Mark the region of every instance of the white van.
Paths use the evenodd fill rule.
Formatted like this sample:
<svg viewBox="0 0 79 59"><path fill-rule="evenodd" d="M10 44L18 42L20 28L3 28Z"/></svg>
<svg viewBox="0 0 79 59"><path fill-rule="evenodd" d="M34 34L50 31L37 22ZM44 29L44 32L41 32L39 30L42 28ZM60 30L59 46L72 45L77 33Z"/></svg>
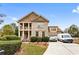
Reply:
<svg viewBox="0 0 79 59"><path fill-rule="evenodd" d="M62 42L68 43L72 43L73 41L73 39L69 33L61 33L63 34L58 34L57 37L58 40Z"/></svg>

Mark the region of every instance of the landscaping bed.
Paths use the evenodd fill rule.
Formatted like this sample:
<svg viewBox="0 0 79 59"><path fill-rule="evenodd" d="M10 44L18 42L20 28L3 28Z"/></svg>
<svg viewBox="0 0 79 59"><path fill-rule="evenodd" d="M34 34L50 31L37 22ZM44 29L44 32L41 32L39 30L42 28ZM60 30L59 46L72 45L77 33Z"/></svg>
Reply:
<svg viewBox="0 0 79 59"><path fill-rule="evenodd" d="M20 51L15 54L17 55L42 55L46 50L48 46L47 42L38 42L40 43L36 42L32 42L28 43L22 43L21 48L21 50Z"/></svg>
<svg viewBox="0 0 79 59"><path fill-rule="evenodd" d="M45 45L45 47L48 46L48 42L30 42L35 45L43 47L42 46L44 47Z"/></svg>

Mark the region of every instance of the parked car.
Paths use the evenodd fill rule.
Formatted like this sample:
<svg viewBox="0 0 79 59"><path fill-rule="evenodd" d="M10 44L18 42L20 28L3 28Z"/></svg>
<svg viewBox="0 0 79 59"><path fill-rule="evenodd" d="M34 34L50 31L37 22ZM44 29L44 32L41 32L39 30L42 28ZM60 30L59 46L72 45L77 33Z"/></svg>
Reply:
<svg viewBox="0 0 79 59"><path fill-rule="evenodd" d="M4 55L4 50L0 49L0 55Z"/></svg>
<svg viewBox="0 0 79 59"><path fill-rule="evenodd" d="M72 43L73 41L73 39L69 33L61 33L63 34L58 34L57 37L59 41L66 43Z"/></svg>
<svg viewBox="0 0 79 59"><path fill-rule="evenodd" d="M50 42L57 42L57 36L52 36L49 38Z"/></svg>

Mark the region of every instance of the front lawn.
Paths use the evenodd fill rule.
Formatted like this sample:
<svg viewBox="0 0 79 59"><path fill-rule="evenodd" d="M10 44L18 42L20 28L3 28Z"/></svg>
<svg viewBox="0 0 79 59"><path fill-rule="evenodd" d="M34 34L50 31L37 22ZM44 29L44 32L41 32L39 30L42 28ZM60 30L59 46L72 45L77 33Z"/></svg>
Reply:
<svg viewBox="0 0 79 59"><path fill-rule="evenodd" d="M22 43L21 48L22 48L20 52L17 54L24 55L41 55L46 51L47 47L47 46L36 45L32 43Z"/></svg>

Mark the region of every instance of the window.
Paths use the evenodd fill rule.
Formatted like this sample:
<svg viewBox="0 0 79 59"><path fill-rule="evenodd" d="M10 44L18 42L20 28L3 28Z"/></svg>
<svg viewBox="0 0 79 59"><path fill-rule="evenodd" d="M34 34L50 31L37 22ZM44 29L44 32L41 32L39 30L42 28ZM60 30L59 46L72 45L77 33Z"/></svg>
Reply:
<svg viewBox="0 0 79 59"><path fill-rule="evenodd" d="M70 38L72 36L68 35L62 35L62 38Z"/></svg>
<svg viewBox="0 0 79 59"><path fill-rule="evenodd" d="M22 31L20 31L20 36L22 36Z"/></svg>
<svg viewBox="0 0 79 59"><path fill-rule="evenodd" d="M56 31L56 28L53 28L50 30L55 31Z"/></svg>
<svg viewBox="0 0 79 59"><path fill-rule="evenodd" d="M28 27L28 23L24 23L24 29L27 29Z"/></svg>
<svg viewBox="0 0 79 59"><path fill-rule="evenodd" d="M31 35L31 30L30 32L30 37Z"/></svg>
<svg viewBox="0 0 79 59"><path fill-rule="evenodd" d="M40 36L39 35L39 32L37 30L36 32L36 37Z"/></svg>
<svg viewBox="0 0 79 59"><path fill-rule="evenodd" d="M45 32L43 30L42 35L42 37L45 37Z"/></svg>

